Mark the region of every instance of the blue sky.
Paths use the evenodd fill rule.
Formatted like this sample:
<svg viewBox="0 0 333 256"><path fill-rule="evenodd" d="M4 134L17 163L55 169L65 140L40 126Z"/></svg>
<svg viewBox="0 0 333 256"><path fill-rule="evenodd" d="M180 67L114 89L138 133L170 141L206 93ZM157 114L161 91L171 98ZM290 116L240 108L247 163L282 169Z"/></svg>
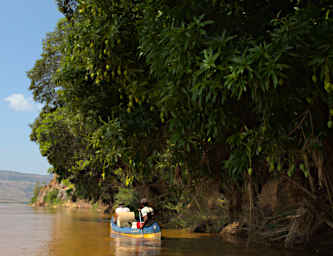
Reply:
<svg viewBox="0 0 333 256"><path fill-rule="evenodd" d="M57 22L62 16L58 10L54 0L17 0L15 1L2 1L1 6L0 25L1 23L0 38L0 148L0 170L10 170L22 172L33 173L46 174L49 167L47 160L40 155L38 145L30 141L29 137L30 131L29 125L38 116L39 106L32 101L32 94L28 89L30 82L26 75L26 71L30 70L42 52L42 41L45 37L46 33L54 30Z"/></svg>

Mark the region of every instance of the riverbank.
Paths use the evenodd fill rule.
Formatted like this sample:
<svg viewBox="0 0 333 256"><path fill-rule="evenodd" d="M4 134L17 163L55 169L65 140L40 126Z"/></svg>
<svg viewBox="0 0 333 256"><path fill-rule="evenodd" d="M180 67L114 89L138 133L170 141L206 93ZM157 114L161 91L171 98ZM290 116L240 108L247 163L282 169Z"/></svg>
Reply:
<svg viewBox="0 0 333 256"><path fill-rule="evenodd" d="M274 178L265 183L257 197L251 196L251 187L249 186L240 194L234 193L233 196L228 196L229 200L219 191L217 183L202 182L191 195L187 190L183 192L188 198L187 203L179 202L178 207L167 211L159 212L160 206L157 200L157 195L163 192L163 186L136 188L137 192L150 198L157 213L157 218L162 228L184 230L194 233L203 233L219 235L226 241L235 244L242 244L247 247L256 245L272 247L305 247L322 248L322 242L333 237L333 232L323 218L322 222L305 222L305 220L313 220L303 208L299 201L300 191L286 180ZM75 209L92 209L102 214L106 212L111 213L112 209L111 205L106 205L100 202L90 202L86 200L80 199L75 196L75 188L70 184L58 183L55 177L48 185L41 187L35 201L32 205L36 207L44 207L57 208L61 207ZM115 201L127 199L130 203L131 192L123 188L115 197ZM311 224L319 225L309 237L304 237L304 232L308 232L307 227ZM229 199L235 198L235 202ZM131 209L137 209L132 205ZM158 192L155 187L160 188Z"/></svg>
<svg viewBox="0 0 333 256"><path fill-rule="evenodd" d="M61 207L75 209L92 209L99 212L103 213L107 210L108 206L100 202L90 202L86 200L77 198L74 192L74 188L71 184L67 183L59 183L55 176L49 184L36 188L34 193L35 193L34 197L31 203L31 206L36 207L45 207L56 208Z"/></svg>

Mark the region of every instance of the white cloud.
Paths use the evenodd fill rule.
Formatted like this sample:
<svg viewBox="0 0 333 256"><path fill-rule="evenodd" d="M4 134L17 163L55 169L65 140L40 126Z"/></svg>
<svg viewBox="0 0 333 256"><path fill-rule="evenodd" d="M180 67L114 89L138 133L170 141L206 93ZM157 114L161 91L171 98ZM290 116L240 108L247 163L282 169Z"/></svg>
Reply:
<svg viewBox="0 0 333 256"><path fill-rule="evenodd" d="M23 94L19 94L15 93L5 98L4 100L9 103L9 106L12 110L17 111L31 111L38 110L38 104L35 103L31 100L33 99L27 99Z"/></svg>

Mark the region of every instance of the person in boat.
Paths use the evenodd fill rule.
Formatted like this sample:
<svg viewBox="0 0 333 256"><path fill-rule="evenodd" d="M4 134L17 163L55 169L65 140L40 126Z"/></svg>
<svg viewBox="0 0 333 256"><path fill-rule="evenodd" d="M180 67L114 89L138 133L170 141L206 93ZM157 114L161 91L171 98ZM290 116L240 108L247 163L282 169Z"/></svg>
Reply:
<svg viewBox="0 0 333 256"><path fill-rule="evenodd" d="M130 209L123 204L125 203L119 203L118 207L115 209L115 213L113 219L113 220L116 225L117 221L118 215L122 213L123 212L130 212Z"/></svg>
<svg viewBox="0 0 333 256"><path fill-rule="evenodd" d="M146 198L142 198L140 202L141 204L139 211L140 216L141 215L143 223L140 227L141 228L146 227L144 226L149 226L154 223L153 217L154 219L154 210L153 208L149 206L148 200Z"/></svg>

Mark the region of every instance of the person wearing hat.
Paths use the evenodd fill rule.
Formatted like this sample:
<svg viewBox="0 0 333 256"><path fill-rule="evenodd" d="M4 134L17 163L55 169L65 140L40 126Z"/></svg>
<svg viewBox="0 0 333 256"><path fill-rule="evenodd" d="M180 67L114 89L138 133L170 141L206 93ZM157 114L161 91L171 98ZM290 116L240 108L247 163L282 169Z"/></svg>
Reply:
<svg viewBox="0 0 333 256"><path fill-rule="evenodd" d="M118 207L115 209L115 213L113 219L115 224L116 222L117 224L117 219L119 214L122 212L130 212L130 209L128 207L124 207L126 206L122 203L119 203Z"/></svg>
<svg viewBox="0 0 333 256"><path fill-rule="evenodd" d="M143 219L143 224L141 226L142 229L144 226L148 226L152 224L154 222L153 219L154 214L154 210L153 208L149 206L148 201L146 198L142 198L140 202L141 204L141 209L139 209L139 213Z"/></svg>

